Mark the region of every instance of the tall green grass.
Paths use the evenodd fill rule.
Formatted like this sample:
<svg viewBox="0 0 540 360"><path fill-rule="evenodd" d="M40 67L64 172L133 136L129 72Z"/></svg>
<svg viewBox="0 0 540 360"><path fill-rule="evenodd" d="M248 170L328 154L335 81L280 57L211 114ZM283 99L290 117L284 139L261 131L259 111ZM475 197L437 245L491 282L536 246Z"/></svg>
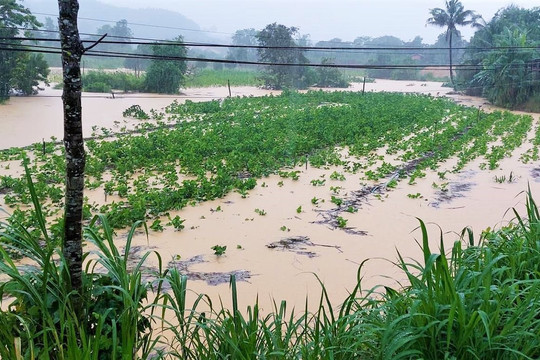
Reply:
<svg viewBox="0 0 540 360"><path fill-rule="evenodd" d="M476 244L471 230L465 230L460 241L454 243L447 255L442 233L438 253L431 251L425 223L419 221L422 237L423 261L408 262L400 256L397 265L407 275L409 285L397 290L386 287L362 291L359 271L358 284L347 298L338 306L333 305L322 283L319 307L315 312L287 313L287 304L282 302L267 316L261 316L257 302L243 314L236 307L238 294L233 279L231 285L233 300L232 311L221 307L204 315L197 312L196 306L187 310L181 302L173 306L179 319L183 319L174 338L174 356L184 359L459 359L537 359L540 355L540 216L537 207L529 191L527 198L527 217L523 218L516 213L515 223L499 230L484 233ZM175 294L185 294L187 287L186 278L176 274L168 280Z"/></svg>
<svg viewBox="0 0 540 360"><path fill-rule="evenodd" d="M29 188L34 204L41 236L37 236L15 223L0 223L0 297L5 304L0 312L0 358L9 359L344 359L540 359L540 212L529 190L526 196L526 217L514 211L516 221L496 231L485 231L477 241L470 230L464 230L460 239L447 250L441 234L437 253L431 250L426 225L421 221L419 226L423 256L422 261L408 261L398 254L397 265L409 280L402 288L377 287L367 291L361 288L361 266L358 272L358 283L347 298L339 304L333 304L323 283L316 311L302 310L290 309L285 301L274 304L273 310L264 316L257 302L245 310L239 308L235 277L231 278L232 309L227 308L204 295L198 295L192 303L187 300L188 286L187 277L176 269L162 270L160 256L156 254L159 265L150 281L145 274L144 264L150 252L132 264L129 258L131 242L139 223L132 227L122 253L116 246L113 232L105 216L95 217L86 229L85 239L93 243L95 250L86 255L84 299L84 315L81 320L74 314L71 301L74 294L69 290L65 264L58 246L50 241L33 186L29 180ZM22 254L30 265L22 268L11 259L13 251Z"/></svg>
<svg viewBox="0 0 540 360"><path fill-rule="evenodd" d="M202 69L186 77L185 87L202 87L223 86L227 86L229 81L231 86L260 86L262 83L259 78L259 74L255 71L245 70L230 70L226 69L220 70L206 69Z"/></svg>
<svg viewBox="0 0 540 360"><path fill-rule="evenodd" d="M159 298L162 282L158 281L153 288L151 283L144 280L142 266L149 254L145 255L132 269L128 265L128 257L132 238L139 224L134 224L128 236L124 252L120 253L114 243L113 232L104 216L96 216L86 229L85 239L93 244L97 251L85 254L86 263L82 294L71 292L68 269L59 244L55 244L48 235L36 192L26 167L28 184L41 234L38 238L21 224L0 222L0 273L4 277L0 283L0 299L7 304L0 313L0 359L123 359L148 358L159 340L159 336L154 336L152 325L153 320L152 309L156 306L148 296L150 291ZM83 312L81 317L74 311L72 299L79 294L83 300ZM21 266L13 261L13 253L22 255L28 265ZM156 278L162 277L158 266Z"/></svg>

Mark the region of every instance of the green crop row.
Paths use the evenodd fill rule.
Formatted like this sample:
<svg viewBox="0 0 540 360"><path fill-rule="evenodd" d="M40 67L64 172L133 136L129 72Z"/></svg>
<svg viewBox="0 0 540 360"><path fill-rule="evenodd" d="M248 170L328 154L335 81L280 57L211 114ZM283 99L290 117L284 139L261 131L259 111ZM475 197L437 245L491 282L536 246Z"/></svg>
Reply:
<svg viewBox="0 0 540 360"><path fill-rule="evenodd" d="M120 135L107 141L87 140L87 189L103 188L105 195L119 196L109 203L85 203L86 214L101 212L109 214L111 224L116 227L125 227L136 221L163 215L172 210L178 210L189 204L219 198L234 190L246 196L248 191L257 185L257 179L282 171L289 173L294 166L307 164L316 167L340 164L348 172L360 172L364 179L376 181L398 170L400 165L416 160L415 178L425 168L437 168L438 163L454 156L458 157L456 172L476 157L483 156L492 170L502 158L509 155L525 138L532 125L532 118L504 112L488 113L458 105L447 99L413 94L332 92L313 91L308 93L286 92L279 96L227 98L221 101L173 103L161 113L152 110L152 120L138 124L138 132ZM57 215L62 205L61 187L64 178L63 151L50 143L34 145L31 169L37 180L36 191L48 217ZM4 175L0 179L0 189L7 204L24 212L29 199L21 180ZM11 149L0 153L0 161L19 159L24 150ZM385 147L390 160L375 153ZM345 158L340 154L342 149L348 149L349 157Z"/></svg>

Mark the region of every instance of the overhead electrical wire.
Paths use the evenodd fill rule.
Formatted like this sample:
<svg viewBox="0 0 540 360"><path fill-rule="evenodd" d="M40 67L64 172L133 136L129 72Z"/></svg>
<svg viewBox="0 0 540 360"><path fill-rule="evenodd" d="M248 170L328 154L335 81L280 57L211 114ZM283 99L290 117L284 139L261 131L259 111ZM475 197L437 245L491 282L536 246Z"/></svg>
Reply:
<svg viewBox="0 0 540 360"><path fill-rule="evenodd" d="M301 67L324 68L363 69L412 69L437 68L448 69L450 64L328 64L306 63L285 63L235 60L174 56L154 55L149 55L130 53L92 50L85 53L86 56L124 58L139 59L143 60L186 61L216 63L228 64L245 65L276 66ZM59 48L36 45L18 45L0 42L0 50L23 52L28 52L54 54L62 54ZM455 64L452 68L466 70L490 70L490 68L481 65Z"/></svg>
<svg viewBox="0 0 540 360"><path fill-rule="evenodd" d="M89 56L102 57L131 58L145 60L173 60L243 65L278 66L295 66L358 69L422 69L426 67L448 69L451 64L342 64L286 63L251 61L189 57L183 57L143 54L124 52L103 51L91 50L84 54ZM326 52L338 50L343 51L369 52L392 51L422 51L431 50L446 51L450 48L418 47L314 47L294 46L290 47L280 46L240 45L231 45L208 43L200 43L145 39L153 42L131 41L133 37L108 36L112 38L118 38L130 41L117 41L103 40L99 43L121 45L155 45L168 46L175 45L187 47L208 47L288 50L294 49L308 51L319 51ZM10 43L0 42L0 50L54 54L62 54L59 47L31 44ZM484 51L501 50L528 50L540 49L538 46L523 46L515 47L485 47L481 48L459 47L453 47L454 50L464 49ZM60 40L40 37L0 37L0 40L14 41L51 42L60 42ZM481 65L463 64L454 64L453 68L465 70L491 70ZM59 31L37 29L17 28L15 29L52 33L56 33ZM81 41L96 43L92 40L83 40ZM96 34L87 34L91 36L104 36Z"/></svg>
<svg viewBox="0 0 540 360"><path fill-rule="evenodd" d="M119 41L103 40L99 43L107 44L132 45L152 45L165 46L176 45L190 47L234 48L253 49L297 50L312 51L328 51L332 50L351 51L449 51L450 47L409 47L405 46L401 47L377 46L373 47L332 47L310 46L274 46L252 45L223 44L213 43L189 42L180 42L172 40L162 40L106 35L110 38L129 40L129 41ZM481 51L504 50L540 50L540 45L528 45L524 46L500 46L478 47L452 47L452 50L472 50ZM60 40L43 37L0 37L0 40L34 41L51 42L60 42ZM99 37L103 36L103 34L86 34L92 36ZM94 42L90 39L82 39L81 42ZM145 41L131 41L132 39L143 40ZM57 31L46 30L46 32L55 32ZM43 30L33 30L36 31L45 31ZM30 30L24 28L19 29Z"/></svg>

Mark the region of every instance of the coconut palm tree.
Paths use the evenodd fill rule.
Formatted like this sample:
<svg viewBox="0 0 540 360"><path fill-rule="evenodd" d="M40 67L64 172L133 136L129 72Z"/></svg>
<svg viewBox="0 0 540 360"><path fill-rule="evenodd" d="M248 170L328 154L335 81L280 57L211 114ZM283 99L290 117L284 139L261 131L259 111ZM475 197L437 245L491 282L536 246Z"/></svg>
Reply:
<svg viewBox="0 0 540 360"><path fill-rule="evenodd" d="M449 59L450 77L452 85L455 88L452 65L453 67L452 58L452 40L454 35L460 36L456 26L465 26L482 27L482 24L478 22L482 17L471 10L465 10L463 4L458 0L446 0L446 9L438 8L431 9L430 12L431 17L427 19L427 24L433 25L441 27L446 27L446 38L449 44Z"/></svg>

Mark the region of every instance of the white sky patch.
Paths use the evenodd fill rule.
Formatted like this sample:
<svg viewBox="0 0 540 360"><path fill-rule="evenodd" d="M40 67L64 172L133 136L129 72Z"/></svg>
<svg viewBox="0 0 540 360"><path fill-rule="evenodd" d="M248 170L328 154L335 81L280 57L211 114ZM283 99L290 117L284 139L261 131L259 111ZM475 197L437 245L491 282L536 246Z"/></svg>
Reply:
<svg viewBox="0 0 540 360"><path fill-rule="evenodd" d="M441 32L441 28L426 25L426 21L429 16L429 8L444 7L444 1L416 0L325 0L290 0L154 0L150 3L146 0L100 0L108 4L133 8L163 8L179 12L197 23L205 30L217 31L231 34L238 29L249 28L261 29L268 24L275 22L300 28L300 34L308 34L313 42L338 38L344 41L351 41L360 36L376 37L386 35L394 35L405 41L409 41L418 35L422 37L425 43L433 43ZM466 9L474 10L489 21L498 10L511 4L527 8L531 8L540 5L537 0L466 0L462 2ZM471 37L475 30L468 28L460 28L466 39ZM148 24L159 24L159 19L148 18Z"/></svg>

